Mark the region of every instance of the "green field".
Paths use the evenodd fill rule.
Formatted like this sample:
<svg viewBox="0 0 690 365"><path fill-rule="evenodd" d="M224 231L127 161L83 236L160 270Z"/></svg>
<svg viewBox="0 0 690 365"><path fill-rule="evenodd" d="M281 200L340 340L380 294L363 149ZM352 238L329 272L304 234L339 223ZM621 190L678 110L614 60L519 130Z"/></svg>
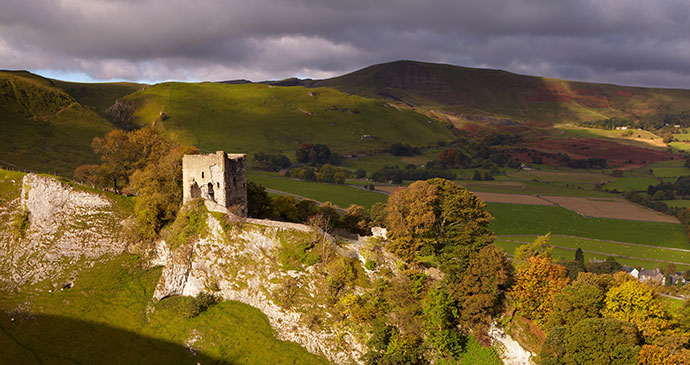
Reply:
<svg viewBox="0 0 690 365"><path fill-rule="evenodd" d="M656 167L652 169L655 176L664 178L671 177L675 177L686 176L690 175L690 169L683 167Z"/></svg>
<svg viewBox="0 0 690 365"><path fill-rule="evenodd" d="M683 226L679 224L647 222L600 218L585 218L564 208L556 206L540 206L498 203L488 203L488 210L496 218L488 227L498 235L541 235L549 232L557 234L643 244L655 246L690 249Z"/></svg>
<svg viewBox="0 0 690 365"><path fill-rule="evenodd" d="M402 168L409 164L422 165L436 158L441 150L437 148L423 150L420 155L410 156L395 156L389 153L381 153L364 157L352 158L348 158L343 160L342 166L347 168L354 169L362 168L366 170L369 176L373 172L380 169L385 165L392 166L398 166Z"/></svg>
<svg viewBox="0 0 690 365"><path fill-rule="evenodd" d="M147 269L143 261L132 255L122 255L110 261L98 264L82 272L76 277L73 288L64 291L56 290L50 293L50 283L41 283L14 293L0 293L0 346L4 363L100 363L104 362L124 364L137 363L167 364L174 363L271 363L282 364L305 363L326 363L325 359L314 356L298 345L276 339L265 315L257 309L241 303L229 301L217 304L195 316L190 314L195 299L189 297L171 297L155 303L150 299L161 272L160 268ZM193 338L194 353L184 345Z"/></svg>
<svg viewBox="0 0 690 365"><path fill-rule="evenodd" d="M342 208L346 208L351 204L358 204L368 208L375 202L387 202L387 195L362 189L355 188L350 186L297 180L281 177L275 174L264 173L260 172L250 172L248 176L250 180L263 185L268 188L288 193L297 195L321 202L329 201Z"/></svg>
<svg viewBox="0 0 690 365"><path fill-rule="evenodd" d="M634 267L643 267L648 269L661 268L666 268L667 264L659 262L635 258L620 257L616 254L600 254L585 252L585 258L588 263L591 259L604 260L609 257L615 257L618 262L622 264ZM559 247L554 247L552 251L552 256L557 260L563 259L572 260L576 249L570 249ZM499 238L496 242L496 245L501 248L507 253L511 255L513 254L516 248L523 244ZM678 270L683 270L690 269L690 265L675 264Z"/></svg>
<svg viewBox="0 0 690 365"><path fill-rule="evenodd" d="M668 143L669 147L670 145L671 147L681 151L690 151L690 143L686 142L682 142L675 141Z"/></svg>
<svg viewBox="0 0 690 365"><path fill-rule="evenodd" d="M327 144L333 151L343 154L385 149L395 142L407 143L417 146L425 146L453 139L451 133L439 123L421 114L409 110L390 107L380 101L347 94L328 88L280 87L258 84L232 85L218 83L186 83L170 82L155 85L129 95L121 100L137 107L134 116L138 125L148 125L160 122L170 134L185 143L194 145L206 151L223 150L229 152L253 153L261 151L270 152L282 152L294 159L294 152L301 142ZM165 113L168 117L163 121L160 113Z"/></svg>
<svg viewBox="0 0 690 365"><path fill-rule="evenodd" d="M556 235L551 237L550 244L557 247L574 250L565 258L571 258L573 251L579 248L585 251L590 251L598 253L592 255L609 256L628 256L631 260L646 261L645 268L663 267L667 264L654 261L657 260L683 264L690 269L690 250L686 251L681 251L660 247L648 247L625 243L568 236L560 236ZM499 238L503 241L519 241L525 243L533 242L537 236L512 236L506 235Z"/></svg>
<svg viewBox="0 0 690 365"><path fill-rule="evenodd" d="M668 200L664 201L669 207L689 208L690 208L690 200Z"/></svg>
<svg viewBox="0 0 690 365"><path fill-rule="evenodd" d="M537 170L528 171L522 170L521 171L508 172L508 176L518 180L535 180L547 182L579 183L590 184L595 184L606 183L612 180L612 177L602 173L574 172L539 171Z"/></svg>
<svg viewBox="0 0 690 365"><path fill-rule="evenodd" d="M616 180L604 185L603 188L606 189L613 190L615 189L621 192L628 191L645 191L649 185L656 185L660 182L656 178L652 177L634 177L625 177L617 178Z"/></svg>
<svg viewBox="0 0 690 365"><path fill-rule="evenodd" d="M672 134L673 138L679 141L685 141L690 142L690 133L679 133L677 134Z"/></svg>
<svg viewBox="0 0 690 365"><path fill-rule="evenodd" d="M589 184L566 183L525 181L506 180L497 178L496 181L486 181L458 180L457 183L473 191L515 194L561 195L566 196L591 197L614 197L615 195L602 191L592 190L593 186Z"/></svg>

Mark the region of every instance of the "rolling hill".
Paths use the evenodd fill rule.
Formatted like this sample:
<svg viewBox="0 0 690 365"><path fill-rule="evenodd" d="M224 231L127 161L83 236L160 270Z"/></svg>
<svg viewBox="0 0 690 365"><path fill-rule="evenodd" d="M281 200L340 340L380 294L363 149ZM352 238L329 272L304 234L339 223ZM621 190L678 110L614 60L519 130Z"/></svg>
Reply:
<svg viewBox="0 0 690 365"><path fill-rule="evenodd" d="M570 81L550 78L521 75L499 70L470 68L450 65L407 61L398 61L371 66L339 77L322 80L303 80L302 84L313 87L328 87L366 97L397 101L411 107L418 107L446 117L451 121L476 120L475 115L501 119L505 118L515 122L530 121L553 123L592 120L614 117L625 117L634 119L651 118L690 110L690 90L647 88Z"/></svg>
<svg viewBox="0 0 690 365"><path fill-rule="evenodd" d="M181 141L208 151L223 150L250 153L262 151L269 152L284 152L291 156L301 142L326 144L333 150L342 154L348 154L385 149L397 141L417 146L424 146L453 139L452 135L445 126L423 115L405 108L399 109L381 101L348 94L330 88L279 87L272 85L257 84L185 83L170 82L151 86L120 99L118 103L130 106L132 120L124 124L147 125L156 124Z"/></svg>
<svg viewBox="0 0 690 365"><path fill-rule="evenodd" d="M24 71L0 71L0 162L3 166L39 172L49 172L70 176L75 167L81 164L98 161L91 151L90 145L93 137L101 136L115 127L92 108L82 104L67 92L59 87L57 82Z"/></svg>

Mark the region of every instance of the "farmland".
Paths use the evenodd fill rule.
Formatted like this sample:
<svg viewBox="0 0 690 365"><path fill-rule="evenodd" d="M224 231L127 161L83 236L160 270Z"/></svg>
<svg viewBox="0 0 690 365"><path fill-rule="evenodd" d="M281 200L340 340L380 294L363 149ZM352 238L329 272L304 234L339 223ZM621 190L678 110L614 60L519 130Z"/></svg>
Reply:
<svg viewBox="0 0 690 365"><path fill-rule="evenodd" d="M496 218L490 225L490 229L499 235L540 235L550 232L554 234L571 235L581 237L645 244L656 246L690 249L685 236L685 231L681 224L636 221L602 218L586 218L564 208L556 206L544 206L498 203L487 203L488 210Z"/></svg>
<svg viewBox="0 0 690 365"><path fill-rule="evenodd" d="M622 264L650 269L657 267L664 268L670 263L675 264L678 270L690 269L690 251L679 251L655 247L638 246L620 242L588 239L579 237L561 236L552 236L549 242L554 248L552 252L553 257L557 259L572 259L577 248L583 249L587 263L592 259L604 260L608 257L613 257ZM514 253L515 248L533 241L537 236L498 236L496 244L510 254Z"/></svg>
<svg viewBox="0 0 690 365"><path fill-rule="evenodd" d="M377 202L386 202L387 196L383 194L345 185L341 185L313 182L295 180L281 177L275 174L253 172L249 174L249 179L268 188L288 193L297 195L322 202L329 201L342 208L346 208L351 204L358 204L368 208L373 204Z"/></svg>

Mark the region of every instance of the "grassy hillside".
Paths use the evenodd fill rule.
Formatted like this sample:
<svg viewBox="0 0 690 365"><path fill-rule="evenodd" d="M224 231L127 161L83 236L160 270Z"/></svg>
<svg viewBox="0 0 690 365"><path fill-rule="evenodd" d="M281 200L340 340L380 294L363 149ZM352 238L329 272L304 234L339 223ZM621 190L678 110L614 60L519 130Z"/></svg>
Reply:
<svg viewBox="0 0 690 365"><path fill-rule="evenodd" d="M303 87L279 87L261 84L231 85L219 83L164 83L152 86L121 99L136 108L134 115L137 124L144 125L157 123L174 136L186 143L193 144L207 151L221 150L250 153L261 151L274 152L282 151L292 158L298 145L303 142L327 144L334 151L345 154L386 148L397 141L417 146L435 144L440 140L449 141L453 136L441 125L420 114L407 110L398 110L379 101L356 96L325 88L307 89Z"/></svg>
<svg viewBox="0 0 690 365"><path fill-rule="evenodd" d="M445 111L461 119L468 114L480 114L519 121L525 120L549 122L594 120L616 116L637 119L647 116L654 116L690 110L690 90L645 88L578 82L548 78L520 75L498 70L468 68L450 65L405 61L398 61L368 67L345 75L325 80L305 81L310 86L329 87L367 97L392 99L410 105Z"/></svg>
<svg viewBox="0 0 690 365"><path fill-rule="evenodd" d="M124 82L106 83L78 83L55 80L52 80L56 86L64 91L80 103L91 108L100 115L105 117L105 111L114 104L116 100L132 93L145 86L141 84Z"/></svg>
<svg viewBox="0 0 690 365"><path fill-rule="evenodd" d="M49 172L64 175L70 175L75 167L81 164L97 161L97 157L92 154L90 146L93 137L101 136L114 128L112 124L88 107L84 106L63 90L55 86L55 82L26 72L18 72L0 71L0 165L40 172Z"/></svg>
<svg viewBox="0 0 690 365"><path fill-rule="evenodd" d="M143 261L133 255L123 255L110 261L99 264L79 274L73 288L64 291L56 290L49 293L50 283L41 283L16 293L0 293L0 346L4 363L102 363L106 358L108 363L193 364L227 363L302 364L325 363L325 360L309 353L297 344L276 340L266 317L259 310L237 302L227 301L212 306L195 316L195 299L188 297L171 297L154 304L151 297L161 272L161 268L146 268Z"/></svg>

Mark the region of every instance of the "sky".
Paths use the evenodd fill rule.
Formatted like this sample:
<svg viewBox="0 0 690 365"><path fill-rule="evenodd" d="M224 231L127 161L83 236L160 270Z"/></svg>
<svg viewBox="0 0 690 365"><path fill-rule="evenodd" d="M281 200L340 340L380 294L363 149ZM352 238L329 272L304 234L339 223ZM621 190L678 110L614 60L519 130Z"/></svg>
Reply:
<svg viewBox="0 0 690 365"><path fill-rule="evenodd" d="M125 80L151 83L169 80L189 81L246 79L256 81L281 79L293 76L318 79L336 76L374 64L404 59L507 70L516 73L628 85L690 88L690 1L685 0L388 0L3 0L0 10L0 69L26 69L53 78L77 81L104 81Z"/></svg>

